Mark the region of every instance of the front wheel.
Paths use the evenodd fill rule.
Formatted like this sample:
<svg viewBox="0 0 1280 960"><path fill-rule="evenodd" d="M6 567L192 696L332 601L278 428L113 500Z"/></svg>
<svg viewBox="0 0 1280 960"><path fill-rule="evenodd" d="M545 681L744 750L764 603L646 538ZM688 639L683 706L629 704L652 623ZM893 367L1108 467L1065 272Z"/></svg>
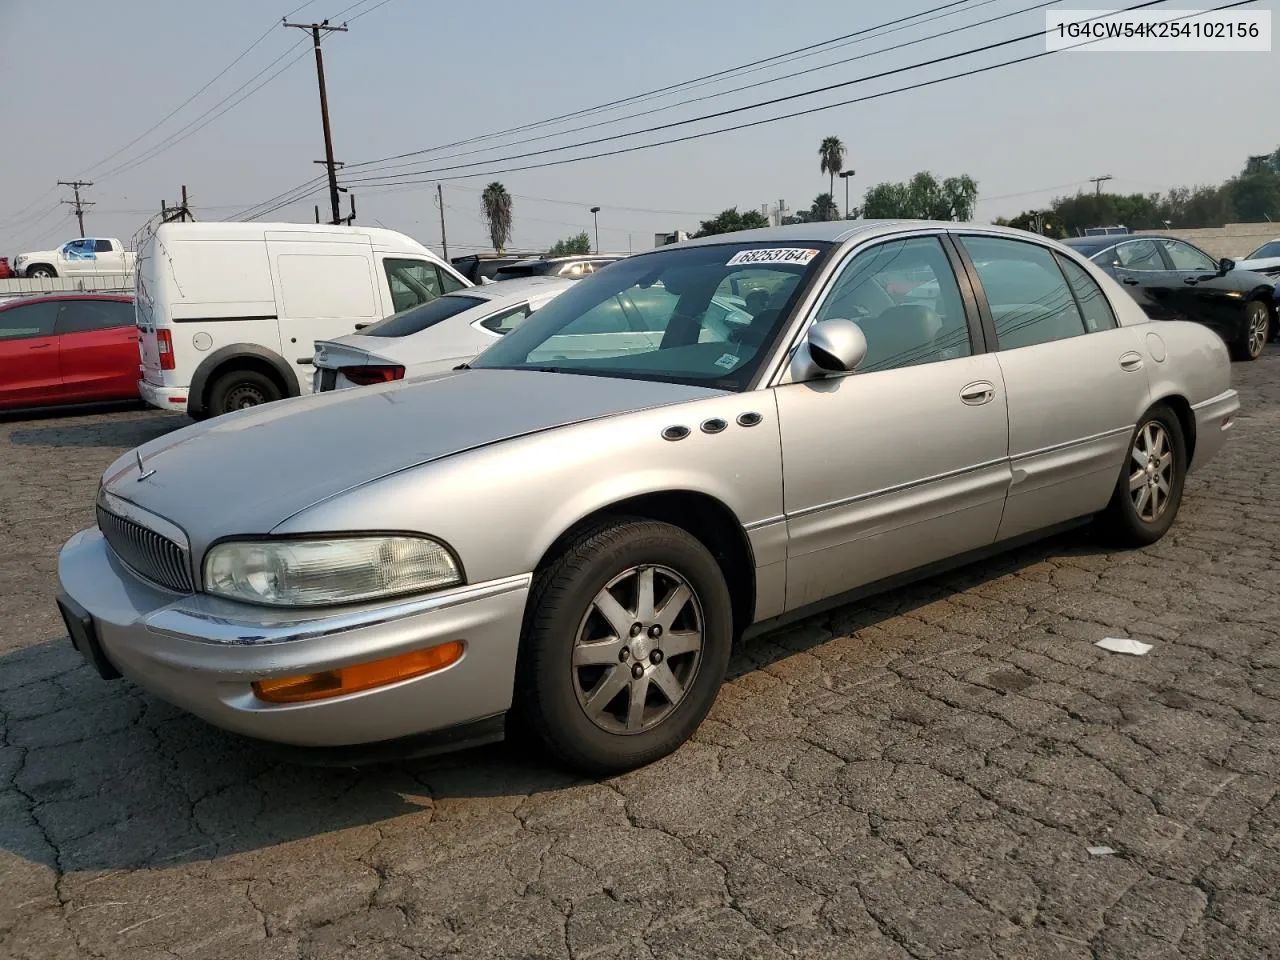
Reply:
<svg viewBox="0 0 1280 960"><path fill-rule="evenodd" d="M1101 519L1104 530L1123 545L1144 546L1158 541L1171 526L1179 509L1187 467L1185 440L1180 422L1172 410L1164 406L1157 406L1144 415L1135 431L1110 504Z"/></svg>
<svg viewBox="0 0 1280 960"><path fill-rule="evenodd" d="M37 265L28 269L27 276L34 279L49 279L56 278L57 274L53 267L44 265Z"/></svg>
<svg viewBox="0 0 1280 960"><path fill-rule="evenodd" d="M1232 346L1233 359L1247 361L1257 360L1263 352L1265 345L1271 334L1271 314L1266 304L1259 300L1254 300L1246 303L1246 316L1243 329L1238 339Z"/></svg>
<svg viewBox="0 0 1280 960"><path fill-rule="evenodd" d="M687 740L709 712L725 675L732 641L732 609L728 588L719 565L703 544L683 529L664 523L634 518L595 528L569 544L535 582L525 626L515 692L516 710L555 759L580 772L606 776L644 765L671 753Z"/></svg>

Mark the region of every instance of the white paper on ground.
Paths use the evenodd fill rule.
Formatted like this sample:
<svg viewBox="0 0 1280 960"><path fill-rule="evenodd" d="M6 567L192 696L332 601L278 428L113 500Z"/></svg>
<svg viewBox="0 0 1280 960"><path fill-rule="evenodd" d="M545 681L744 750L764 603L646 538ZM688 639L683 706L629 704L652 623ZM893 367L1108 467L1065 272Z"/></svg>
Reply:
<svg viewBox="0 0 1280 960"><path fill-rule="evenodd" d="M1092 856L1109 856L1117 853L1117 851L1108 846L1091 846L1087 848L1088 852Z"/></svg>
<svg viewBox="0 0 1280 960"><path fill-rule="evenodd" d="M1113 652L1141 656L1149 652L1154 646L1138 641L1125 638L1105 638L1095 643L1097 647Z"/></svg>

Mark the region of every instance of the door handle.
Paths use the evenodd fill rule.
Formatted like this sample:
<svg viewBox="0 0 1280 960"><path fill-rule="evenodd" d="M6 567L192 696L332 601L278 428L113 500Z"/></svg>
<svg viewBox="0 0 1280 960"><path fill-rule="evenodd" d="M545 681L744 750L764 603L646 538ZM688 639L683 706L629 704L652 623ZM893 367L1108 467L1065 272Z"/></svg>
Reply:
<svg viewBox="0 0 1280 960"><path fill-rule="evenodd" d="M1184 284L1191 285L1196 285L1199 281L1193 277L1188 277L1183 280Z"/></svg>
<svg viewBox="0 0 1280 960"><path fill-rule="evenodd" d="M1121 282L1127 285L1137 285L1140 283L1137 279L1130 277L1124 277Z"/></svg>
<svg viewBox="0 0 1280 960"><path fill-rule="evenodd" d="M47 349L54 345L50 343L33 344L29 349L32 350L43 349Z"/></svg>
<svg viewBox="0 0 1280 960"><path fill-rule="evenodd" d="M1130 352L1120 356L1119 363L1121 368L1127 371L1132 372L1140 370L1143 366L1143 360L1141 356L1135 352Z"/></svg>
<svg viewBox="0 0 1280 960"><path fill-rule="evenodd" d="M995 392L994 385L987 381L978 381L961 388L960 395L962 402L969 405L982 405L993 399Z"/></svg>

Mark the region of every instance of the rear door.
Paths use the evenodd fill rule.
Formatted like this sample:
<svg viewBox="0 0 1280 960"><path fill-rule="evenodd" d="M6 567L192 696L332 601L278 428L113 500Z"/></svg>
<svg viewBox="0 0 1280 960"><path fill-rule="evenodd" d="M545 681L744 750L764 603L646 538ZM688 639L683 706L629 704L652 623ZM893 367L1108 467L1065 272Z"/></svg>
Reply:
<svg viewBox="0 0 1280 960"><path fill-rule="evenodd" d="M1132 430L1150 395L1138 327L1119 327L1105 294L1084 268L1042 245L1008 237L959 234L956 239L967 257L989 339L994 339L1008 401L1009 459L1013 478L997 538L1006 539L1089 514L1106 507L1128 452Z"/></svg>
<svg viewBox="0 0 1280 960"><path fill-rule="evenodd" d="M96 267L98 271L105 274L122 273L128 272L126 270L122 248L111 240L107 239L95 239L93 243L96 257Z"/></svg>
<svg viewBox="0 0 1280 960"><path fill-rule="evenodd" d="M140 366L138 343L140 335L136 326L132 304L113 300L68 300L62 302L56 325L60 375L64 402L86 402L137 397Z"/></svg>
<svg viewBox="0 0 1280 960"><path fill-rule="evenodd" d="M368 238L364 236L331 234L315 240L274 239L281 234L268 234L267 247L277 294L280 343L284 359L292 365L302 392L310 392L312 381L312 363L316 341L335 339L356 332L358 325L368 325L384 316L375 285L374 258Z"/></svg>
<svg viewBox="0 0 1280 960"><path fill-rule="evenodd" d="M1124 242L1096 258L1095 262L1112 275L1153 319L1165 320L1178 318L1176 289L1181 280L1171 272L1159 246L1155 240L1143 238Z"/></svg>
<svg viewBox="0 0 1280 960"><path fill-rule="evenodd" d="M0 311L0 407L15 407L57 402L60 389L59 365L55 327L60 305L57 300L24 304Z"/></svg>

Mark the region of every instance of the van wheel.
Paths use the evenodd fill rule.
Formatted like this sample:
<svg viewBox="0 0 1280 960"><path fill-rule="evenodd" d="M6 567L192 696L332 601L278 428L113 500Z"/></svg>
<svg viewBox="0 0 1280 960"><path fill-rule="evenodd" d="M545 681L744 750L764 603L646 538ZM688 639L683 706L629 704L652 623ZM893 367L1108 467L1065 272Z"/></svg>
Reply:
<svg viewBox="0 0 1280 960"><path fill-rule="evenodd" d="M257 371L241 369L231 371L219 377L211 387L208 408L212 417L279 400L283 393L271 378Z"/></svg>

